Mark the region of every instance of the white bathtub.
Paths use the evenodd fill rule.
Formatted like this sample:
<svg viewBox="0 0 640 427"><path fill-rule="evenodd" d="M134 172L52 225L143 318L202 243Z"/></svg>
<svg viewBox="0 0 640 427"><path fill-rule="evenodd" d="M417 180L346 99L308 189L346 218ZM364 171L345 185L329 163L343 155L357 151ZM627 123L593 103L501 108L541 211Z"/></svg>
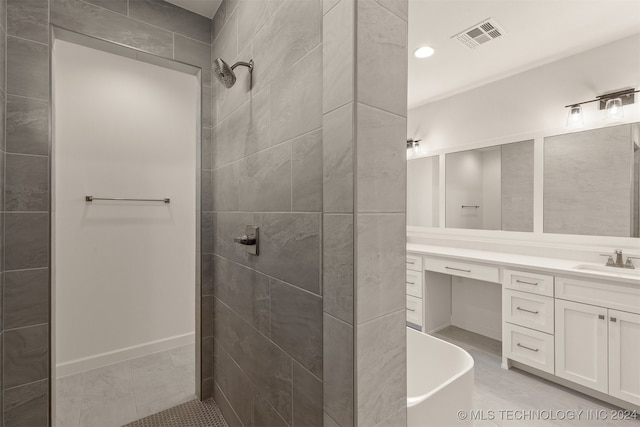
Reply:
<svg viewBox="0 0 640 427"><path fill-rule="evenodd" d="M472 425L470 414L472 407L474 380L473 366L474 362L471 356L464 350L452 344L407 327L407 407L408 427L424 427L465 426ZM463 411L466 419L462 420L459 411Z"/></svg>

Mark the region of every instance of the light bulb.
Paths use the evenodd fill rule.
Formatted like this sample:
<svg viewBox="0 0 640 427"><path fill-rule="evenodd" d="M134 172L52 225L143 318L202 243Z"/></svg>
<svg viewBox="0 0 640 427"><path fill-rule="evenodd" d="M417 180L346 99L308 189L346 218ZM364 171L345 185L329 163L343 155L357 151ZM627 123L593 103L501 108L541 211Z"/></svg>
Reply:
<svg viewBox="0 0 640 427"><path fill-rule="evenodd" d="M606 100L605 109L605 119L610 121L614 121L619 120L624 118L624 114L622 104L622 98L614 98Z"/></svg>
<svg viewBox="0 0 640 427"><path fill-rule="evenodd" d="M578 129L583 127L584 123L581 105L572 105L570 109L567 119L566 125L571 129Z"/></svg>

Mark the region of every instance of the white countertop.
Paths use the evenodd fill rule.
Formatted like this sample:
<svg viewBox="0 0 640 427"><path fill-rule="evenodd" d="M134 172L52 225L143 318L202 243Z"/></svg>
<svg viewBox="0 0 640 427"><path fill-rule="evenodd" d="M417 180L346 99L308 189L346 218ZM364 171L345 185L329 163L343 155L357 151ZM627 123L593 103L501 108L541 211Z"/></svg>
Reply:
<svg viewBox="0 0 640 427"><path fill-rule="evenodd" d="M521 255L501 252L496 252L450 247L408 243L407 252L426 255L479 263L496 264L500 266L524 269L533 269L537 271L542 271L554 274L577 276L593 280L603 280L627 283L640 286L640 274L635 277L631 275L640 270L628 270L609 267L604 271L595 271L575 268L579 266L591 266L595 268L601 268L604 264L595 264L572 260Z"/></svg>

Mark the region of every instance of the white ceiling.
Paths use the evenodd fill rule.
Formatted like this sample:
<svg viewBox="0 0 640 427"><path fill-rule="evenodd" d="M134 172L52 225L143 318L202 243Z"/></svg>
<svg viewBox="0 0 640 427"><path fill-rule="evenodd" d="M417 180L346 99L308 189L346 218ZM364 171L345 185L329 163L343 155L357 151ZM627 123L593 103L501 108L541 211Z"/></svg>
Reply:
<svg viewBox="0 0 640 427"><path fill-rule="evenodd" d="M640 32L640 0L409 0L409 32L408 105L410 109L523 71ZM494 18L506 32L504 36L471 50L450 38L489 17ZM413 57L413 51L423 45L429 45L437 50L432 57L420 60ZM640 52L628 52L636 56Z"/></svg>
<svg viewBox="0 0 640 427"><path fill-rule="evenodd" d="M223 0L165 0L178 6L196 13L206 17L212 19L220 5Z"/></svg>

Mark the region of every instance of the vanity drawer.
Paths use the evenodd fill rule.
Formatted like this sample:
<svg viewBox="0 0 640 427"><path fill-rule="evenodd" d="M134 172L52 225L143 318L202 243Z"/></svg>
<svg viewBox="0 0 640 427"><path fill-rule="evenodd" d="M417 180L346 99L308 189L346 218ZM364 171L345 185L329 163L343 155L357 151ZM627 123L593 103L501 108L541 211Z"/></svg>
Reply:
<svg viewBox="0 0 640 427"><path fill-rule="evenodd" d="M419 271L407 270L406 273L406 292L407 294L415 297L422 298L423 293L422 288L423 290L423 272Z"/></svg>
<svg viewBox="0 0 640 427"><path fill-rule="evenodd" d="M503 273L503 286L507 288L553 297L554 293L554 276L544 275L533 273L505 269Z"/></svg>
<svg viewBox="0 0 640 427"><path fill-rule="evenodd" d="M515 325L503 323L503 357L522 363L549 373L554 374L554 336Z"/></svg>
<svg viewBox="0 0 640 427"><path fill-rule="evenodd" d="M554 332L554 299L551 297L537 295L508 289L503 289L503 320L511 323L551 334Z"/></svg>
<svg viewBox="0 0 640 427"><path fill-rule="evenodd" d="M438 258L424 257L424 267L426 270L475 279L485 281L499 283L499 270L497 267L458 261L452 261Z"/></svg>
<svg viewBox="0 0 640 427"><path fill-rule="evenodd" d="M422 299L407 295L406 298L406 308L407 316L406 321L422 327L423 322L422 317Z"/></svg>
<svg viewBox="0 0 640 427"><path fill-rule="evenodd" d="M556 277L555 284L555 292L556 298L584 303L592 305L640 314L640 287L636 284L629 284L613 282L595 281L591 281L567 277Z"/></svg>
<svg viewBox="0 0 640 427"><path fill-rule="evenodd" d="M422 271L422 258L421 256L413 255L409 255L409 253L406 257L406 267L408 270L421 271Z"/></svg>

